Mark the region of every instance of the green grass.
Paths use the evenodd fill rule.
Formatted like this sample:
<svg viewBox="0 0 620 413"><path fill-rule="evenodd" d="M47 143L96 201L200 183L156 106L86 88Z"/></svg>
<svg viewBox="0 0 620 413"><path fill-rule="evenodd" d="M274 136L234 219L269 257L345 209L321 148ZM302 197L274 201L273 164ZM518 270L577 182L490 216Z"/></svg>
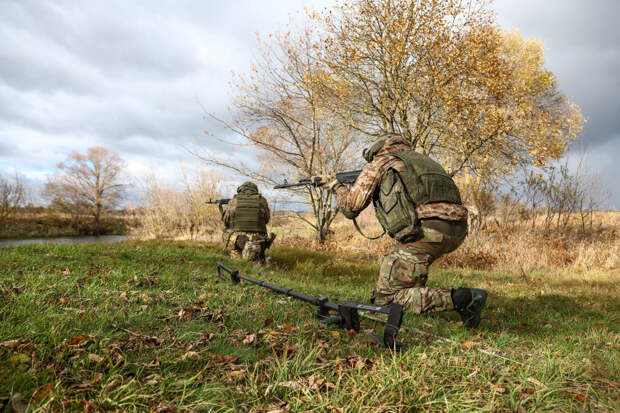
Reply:
<svg viewBox="0 0 620 413"><path fill-rule="evenodd" d="M489 289L488 307L480 328L473 333L462 328L453 312L427 316L406 315L404 325L453 340L449 343L424 333L403 330L400 337L409 348L395 356L362 335L353 335L315 321L313 307L250 284L231 285L214 277L216 260L222 261L248 275L312 294L325 294L335 300L368 301L379 265L364 258L280 247L272 249L273 265L267 269L227 258L218 246L184 242L130 242L104 245L33 245L0 249L0 410L80 411L85 410L158 411L306 411L619 411L619 315L618 272L525 274L521 276L469 270L431 270L430 285L473 286ZM514 361L502 360L477 351L491 348ZM374 322L363 320L364 328L372 328Z"/></svg>

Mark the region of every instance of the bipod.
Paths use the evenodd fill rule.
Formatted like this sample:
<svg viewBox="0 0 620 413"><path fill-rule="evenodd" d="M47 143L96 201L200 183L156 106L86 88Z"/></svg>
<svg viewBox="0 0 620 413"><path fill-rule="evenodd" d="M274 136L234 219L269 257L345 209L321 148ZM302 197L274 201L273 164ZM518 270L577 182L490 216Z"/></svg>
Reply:
<svg viewBox="0 0 620 413"><path fill-rule="evenodd" d="M384 346L394 350L401 350L405 345L395 340L401 326L404 311L401 305L393 303L388 307L377 306L347 301L332 304L326 296L313 297L290 289L277 286L264 281L241 275L238 270L232 270L222 263L216 262L218 278L229 281L222 273L223 270L230 275L230 282L237 284L242 280L267 288L274 291L311 304L317 306L317 316L321 322L333 324L345 329L360 333L360 323L358 311L365 311L386 314L388 318L384 326L382 337L374 334L370 334L371 338Z"/></svg>

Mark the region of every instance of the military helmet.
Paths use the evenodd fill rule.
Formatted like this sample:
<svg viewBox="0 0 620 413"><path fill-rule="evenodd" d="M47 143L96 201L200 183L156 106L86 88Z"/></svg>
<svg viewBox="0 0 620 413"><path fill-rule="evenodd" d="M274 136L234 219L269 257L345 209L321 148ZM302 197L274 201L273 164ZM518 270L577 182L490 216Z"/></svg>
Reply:
<svg viewBox="0 0 620 413"><path fill-rule="evenodd" d="M245 182L237 188L237 193L247 190L258 192L258 188L257 185L250 181L247 181Z"/></svg>
<svg viewBox="0 0 620 413"><path fill-rule="evenodd" d="M378 138L371 146L364 149L362 155L365 160L369 163L373 160L376 155L383 147L387 139L392 134L385 134Z"/></svg>

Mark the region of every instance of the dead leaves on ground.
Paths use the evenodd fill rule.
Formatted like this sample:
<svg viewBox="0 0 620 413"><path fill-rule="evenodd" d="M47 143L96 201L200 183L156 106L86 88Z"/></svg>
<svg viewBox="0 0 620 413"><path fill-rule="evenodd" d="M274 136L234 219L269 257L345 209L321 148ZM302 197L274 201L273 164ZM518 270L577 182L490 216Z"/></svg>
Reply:
<svg viewBox="0 0 620 413"><path fill-rule="evenodd" d="M336 388L335 384L328 382L319 375L315 374L307 377L301 377L293 381L284 381L274 384L269 385L263 393L266 398L275 387L290 389L289 390L306 392L311 391L321 392L329 388Z"/></svg>
<svg viewBox="0 0 620 413"><path fill-rule="evenodd" d="M212 322L219 323L222 327L225 318L225 314L221 308L216 310L210 310L205 303L201 301L191 306L182 308L176 311L174 315L170 315L162 318L165 323L175 319L187 321L197 318L204 318Z"/></svg>

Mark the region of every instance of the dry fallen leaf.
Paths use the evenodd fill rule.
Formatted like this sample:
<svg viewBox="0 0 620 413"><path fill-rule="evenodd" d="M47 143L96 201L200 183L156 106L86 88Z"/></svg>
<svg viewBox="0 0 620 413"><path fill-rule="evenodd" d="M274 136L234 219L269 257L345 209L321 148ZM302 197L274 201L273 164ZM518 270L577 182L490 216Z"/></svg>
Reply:
<svg viewBox="0 0 620 413"><path fill-rule="evenodd" d="M322 388L325 383L325 380L318 375L313 375L308 378L308 385L310 389L319 390Z"/></svg>
<svg viewBox="0 0 620 413"><path fill-rule="evenodd" d="M334 330L330 331L330 333L335 339L339 339L340 337L340 333L337 331Z"/></svg>
<svg viewBox="0 0 620 413"><path fill-rule="evenodd" d="M586 401L586 397L583 395L579 393L569 392L567 392L567 394L576 400L580 402L584 402Z"/></svg>
<svg viewBox="0 0 620 413"><path fill-rule="evenodd" d="M256 334L247 334L243 340L243 344L245 345L248 345L254 342L256 338Z"/></svg>
<svg viewBox="0 0 620 413"><path fill-rule="evenodd" d="M70 342L71 345L79 345L87 341L87 338L83 335L77 335L71 339Z"/></svg>
<svg viewBox="0 0 620 413"><path fill-rule="evenodd" d="M161 376L157 374L152 374L144 378L144 383L148 385L154 386L158 384L161 379Z"/></svg>
<svg viewBox="0 0 620 413"><path fill-rule="evenodd" d="M470 341L466 340L462 340L460 343L465 347L468 349L471 349L473 347L474 343Z"/></svg>
<svg viewBox="0 0 620 413"><path fill-rule="evenodd" d="M40 400L43 399L52 393L54 389L54 384L55 383L51 382L39 388L33 393L32 398L36 400Z"/></svg>
<svg viewBox="0 0 620 413"><path fill-rule="evenodd" d="M11 406L14 412L19 413L23 413L27 411L28 406L23 400L23 396L19 393L14 393L11 398Z"/></svg>
<svg viewBox="0 0 620 413"><path fill-rule="evenodd" d="M199 342L202 343L206 343L212 340L215 336L215 334L213 333L206 333L200 338Z"/></svg>
<svg viewBox="0 0 620 413"><path fill-rule="evenodd" d="M283 328L285 332L286 334L287 332L287 334L291 332L293 328L293 326L287 322L286 324L285 322L284 328Z"/></svg>
<svg viewBox="0 0 620 413"><path fill-rule="evenodd" d="M104 358L96 354L92 353L91 352L88 356L89 360L95 363L100 363L104 361Z"/></svg>
<svg viewBox="0 0 620 413"><path fill-rule="evenodd" d="M266 319L265 319L264 323L264 327L266 327L270 326L273 322L274 321L273 318L268 318Z"/></svg>
<svg viewBox="0 0 620 413"><path fill-rule="evenodd" d="M199 360L201 359L200 355L196 352L192 351L187 351L181 358L181 360Z"/></svg>
<svg viewBox="0 0 620 413"><path fill-rule="evenodd" d="M120 380L118 379L113 379L104 386L104 390L107 391L111 390L115 388L120 384Z"/></svg>
<svg viewBox="0 0 620 413"><path fill-rule="evenodd" d="M282 382L278 383L278 386L281 387L289 388L293 390L298 390L302 388L302 384L298 381L284 381L286 382Z"/></svg>
<svg viewBox="0 0 620 413"><path fill-rule="evenodd" d="M19 343L19 340L15 339L13 340L9 340L2 342L0 342L0 348L14 348L18 347Z"/></svg>
<svg viewBox="0 0 620 413"><path fill-rule="evenodd" d="M181 379L172 384L172 386L177 387L181 387L185 386L191 382L191 380L187 379Z"/></svg>

